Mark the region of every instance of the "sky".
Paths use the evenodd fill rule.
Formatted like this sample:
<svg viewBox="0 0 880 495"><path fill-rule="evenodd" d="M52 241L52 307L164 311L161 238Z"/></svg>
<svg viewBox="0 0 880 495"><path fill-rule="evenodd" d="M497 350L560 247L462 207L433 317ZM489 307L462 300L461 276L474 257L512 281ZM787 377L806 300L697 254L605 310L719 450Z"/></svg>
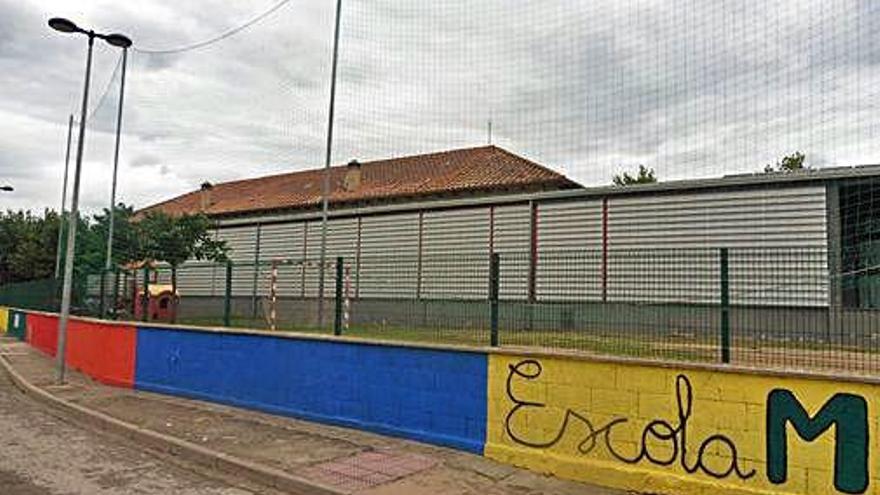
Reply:
<svg viewBox="0 0 880 495"><path fill-rule="evenodd" d="M608 184L614 174L646 164L663 180L755 172L787 154L802 150L810 165L818 167L880 163L877 114L880 103L880 2L848 0L743 1L731 2L625 0L585 2L578 0L343 0L333 162L338 164L493 143L535 160L588 186ZM291 0L253 26L219 42L196 49L160 54L216 37L274 6L278 0L119 1L0 0L0 184L13 184L15 193L0 193L0 209L59 209L69 116L81 108L86 39L49 30L47 19L59 15L101 32L125 32L135 43L128 59L117 199L139 208L192 190L204 181L217 182L323 166L325 155L335 1ZM109 203L121 70L119 49L97 42L95 51L82 173L81 207L93 213Z"/></svg>

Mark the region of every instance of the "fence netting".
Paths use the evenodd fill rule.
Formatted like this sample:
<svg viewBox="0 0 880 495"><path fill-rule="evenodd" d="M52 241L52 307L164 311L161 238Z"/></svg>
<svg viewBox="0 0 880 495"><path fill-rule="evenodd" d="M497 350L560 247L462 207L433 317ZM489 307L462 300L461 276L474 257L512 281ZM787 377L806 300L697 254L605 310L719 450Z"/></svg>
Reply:
<svg viewBox="0 0 880 495"><path fill-rule="evenodd" d="M873 374L880 372L880 309L841 302L837 295L848 290L853 276L830 275L827 270L828 253L825 249L781 248L771 249L728 248L722 249L630 250L607 253L583 250L542 252L537 257L529 252L511 252L482 256L439 255L416 257L337 258L330 261L325 316L321 322L314 274L319 266L312 260L276 259L257 264L190 262L177 268L177 297L162 305L161 297L171 297L171 268L159 265L107 274L104 299L101 305L100 275L92 275L74 310L83 315L112 317L150 322L332 334L362 338L446 344L577 350L593 354L708 363L730 363L744 366ZM48 281L6 286L0 293L0 305L52 310L52 284ZM140 301L146 289L154 300ZM492 269L492 258L497 256L497 272Z"/></svg>

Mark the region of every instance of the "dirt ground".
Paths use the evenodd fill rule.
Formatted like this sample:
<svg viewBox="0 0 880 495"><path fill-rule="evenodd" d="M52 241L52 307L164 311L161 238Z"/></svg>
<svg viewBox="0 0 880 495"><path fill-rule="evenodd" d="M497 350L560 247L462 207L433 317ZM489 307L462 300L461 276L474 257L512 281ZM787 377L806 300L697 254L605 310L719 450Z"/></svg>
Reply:
<svg viewBox="0 0 880 495"><path fill-rule="evenodd" d="M0 374L0 470L0 493L7 495L66 495L75 494L92 495L115 494L167 494L247 495L261 492L257 488L206 476L194 470L148 454L120 439L75 426L52 414L42 405L22 394L5 375Z"/></svg>

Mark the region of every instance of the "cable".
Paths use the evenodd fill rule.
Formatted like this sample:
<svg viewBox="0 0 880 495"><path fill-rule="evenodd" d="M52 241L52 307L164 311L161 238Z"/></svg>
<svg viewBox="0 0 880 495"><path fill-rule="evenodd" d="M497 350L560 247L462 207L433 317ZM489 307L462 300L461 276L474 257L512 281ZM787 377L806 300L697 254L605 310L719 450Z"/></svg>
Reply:
<svg viewBox="0 0 880 495"><path fill-rule="evenodd" d="M269 16L282 7L287 4L291 0L281 0L267 10L241 25L231 29L215 37L196 43L175 48L167 49L144 49L134 46L132 50L146 54L172 54L185 52L202 48L223 40L240 32L254 25Z"/></svg>

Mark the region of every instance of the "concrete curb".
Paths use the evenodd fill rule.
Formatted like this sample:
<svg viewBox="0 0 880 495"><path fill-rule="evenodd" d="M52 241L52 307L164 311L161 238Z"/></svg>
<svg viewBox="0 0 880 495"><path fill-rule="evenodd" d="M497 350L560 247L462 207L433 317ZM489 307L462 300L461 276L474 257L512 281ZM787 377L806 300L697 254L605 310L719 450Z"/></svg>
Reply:
<svg viewBox="0 0 880 495"><path fill-rule="evenodd" d="M182 459L219 472L228 476L240 476L261 485L300 495L349 495L348 493L298 477L277 469L257 464L226 453L218 452L186 441L134 425L55 396L30 383L16 371L5 356L0 355L0 365L16 386L24 393L88 426L117 434L125 438L132 440L149 449Z"/></svg>

